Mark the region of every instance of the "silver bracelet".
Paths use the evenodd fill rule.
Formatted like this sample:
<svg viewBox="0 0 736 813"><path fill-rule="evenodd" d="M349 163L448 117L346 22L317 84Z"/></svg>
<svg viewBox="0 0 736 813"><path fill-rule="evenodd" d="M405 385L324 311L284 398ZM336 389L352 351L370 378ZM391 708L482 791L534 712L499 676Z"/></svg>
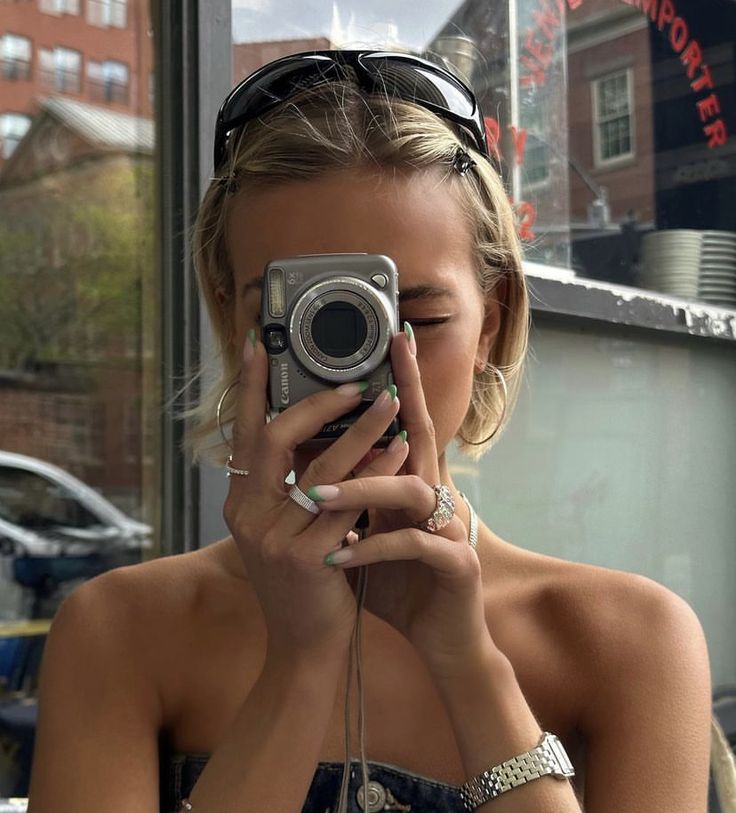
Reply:
<svg viewBox="0 0 736 813"><path fill-rule="evenodd" d="M575 771L563 746L556 736L548 732L544 732L537 747L483 772L469 780L460 787L460 795L467 811L472 811L489 801L514 788L547 775L551 775L559 779L566 779L575 775Z"/></svg>
<svg viewBox="0 0 736 813"><path fill-rule="evenodd" d="M188 811L193 811L193 807L189 800L185 798L182 801L179 813L185 813Z"/></svg>

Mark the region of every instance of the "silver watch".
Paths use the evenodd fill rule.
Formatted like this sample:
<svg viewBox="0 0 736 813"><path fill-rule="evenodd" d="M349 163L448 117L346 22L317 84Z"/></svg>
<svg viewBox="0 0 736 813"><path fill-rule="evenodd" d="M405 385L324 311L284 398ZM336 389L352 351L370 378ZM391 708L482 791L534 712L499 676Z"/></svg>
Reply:
<svg viewBox="0 0 736 813"><path fill-rule="evenodd" d="M560 779L570 778L575 775L575 771L563 746L557 736L548 732L544 732L537 747L481 773L460 786L461 798L467 810L472 811L487 802L514 788L546 775L551 775Z"/></svg>

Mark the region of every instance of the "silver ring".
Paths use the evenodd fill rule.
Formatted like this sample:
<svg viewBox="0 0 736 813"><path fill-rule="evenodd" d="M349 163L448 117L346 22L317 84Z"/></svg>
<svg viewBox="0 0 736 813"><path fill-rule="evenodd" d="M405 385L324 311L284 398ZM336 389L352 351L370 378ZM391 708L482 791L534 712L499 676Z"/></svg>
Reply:
<svg viewBox="0 0 736 813"><path fill-rule="evenodd" d="M433 487L436 498L435 509L430 517L418 526L420 529L433 533L445 527L451 520L455 512L454 500L451 492L448 486L440 484Z"/></svg>
<svg viewBox="0 0 736 813"><path fill-rule="evenodd" d="M309 497L296 485L293 485L289 491L288 496L301 507L302 507L314 514L320 514L320 509L317 503Z"/></svg>
<svg viewBox="0 0 736 813"><path fill-rule="evenodd" d="M234 475L243 476L248 476L251 471L232 467L232 456L229 456L226 463L225 467L226 471L226 476L229 478Z"/></svg>

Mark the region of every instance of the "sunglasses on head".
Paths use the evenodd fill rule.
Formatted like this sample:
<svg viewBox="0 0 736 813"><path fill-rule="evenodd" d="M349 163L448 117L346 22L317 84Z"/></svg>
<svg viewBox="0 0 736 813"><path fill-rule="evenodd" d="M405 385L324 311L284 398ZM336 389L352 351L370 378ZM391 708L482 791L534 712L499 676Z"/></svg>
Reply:
<svg viewBox="0 0 736 813"><path fill-rule="evenodd" d="M235 129L265 113L304 89L335 81L354 78L363 90L414 103L464 128L472 138L475 146L483 155L490 159L483 116L472 90L461 80L445 69L427 60L407 54L379 51L337 50L323 50L299 53L281 58L262 67L238 84L230 93L222 104L217 117L214 144L214 168L218 168L224 160L228 135Z"/></svg>

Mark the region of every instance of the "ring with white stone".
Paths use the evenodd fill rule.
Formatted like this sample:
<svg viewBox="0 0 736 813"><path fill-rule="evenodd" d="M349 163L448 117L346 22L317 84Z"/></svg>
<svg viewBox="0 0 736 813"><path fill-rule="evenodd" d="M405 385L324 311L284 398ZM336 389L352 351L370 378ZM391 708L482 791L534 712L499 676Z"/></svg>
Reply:
<svg viewBox="0 0 736 813"><path fill-rule="evenodd" d="M227 479L234 475L241 476L247 476L250 474L250 470L240 469L232 466L232 456L229 456L225 466Z"/></svg>
<svg viewBox="0 0 736 813"><path fill-rule="evenodd" d="M309 497L295 484L294 484L289 491L288 496L301 507L302 507L314 514L320 514L320 509L317 503Z"/></svg>
<svg viewBox="0 0 736 813"><path fill-rule="evenodd" d="M429 518L418 525L420 529L433 533L443 528L451 521L455 511L455 506L452 494L448 486L440 484L432 486L436 499L435 510Z"/></svg>

